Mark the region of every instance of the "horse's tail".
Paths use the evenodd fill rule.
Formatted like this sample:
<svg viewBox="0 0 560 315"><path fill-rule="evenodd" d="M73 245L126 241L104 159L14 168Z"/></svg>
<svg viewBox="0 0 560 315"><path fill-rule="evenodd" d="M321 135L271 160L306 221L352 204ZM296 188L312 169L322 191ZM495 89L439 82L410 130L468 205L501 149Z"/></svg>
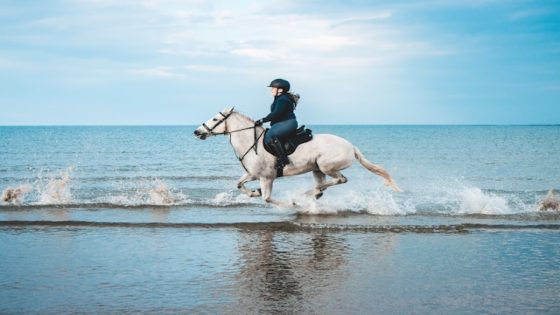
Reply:
<svg viewBox="0 0 560 315"><path fill-rule="evenodd" d="M397 185L389 174L385 169L378 165L374 164L367 160L360 150L356 147L354 147L354 151L356 159L360 162L360 164L370 171L384 178L385 179L384 183L386 186L390 186L393 190L398 192L402 191Z"/></svg>

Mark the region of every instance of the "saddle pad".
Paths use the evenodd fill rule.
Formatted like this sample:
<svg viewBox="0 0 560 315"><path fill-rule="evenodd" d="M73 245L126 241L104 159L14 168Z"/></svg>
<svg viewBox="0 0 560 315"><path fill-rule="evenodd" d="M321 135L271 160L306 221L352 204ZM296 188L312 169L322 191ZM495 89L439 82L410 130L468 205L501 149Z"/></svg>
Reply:
<svg viewBox="0 0 560 315"><path fill-rule="evenodd" d="M305 128L305 125L303 125L297 129L296 132L291 135L285 139L280 139L284 147L286 154L289 155L293 153L297 148L301 144L309 141L313 139L312 130ZM265 150L276 157L276 152L271 148L264 143ZM265 134L269 131L266 129Z"/></svg>

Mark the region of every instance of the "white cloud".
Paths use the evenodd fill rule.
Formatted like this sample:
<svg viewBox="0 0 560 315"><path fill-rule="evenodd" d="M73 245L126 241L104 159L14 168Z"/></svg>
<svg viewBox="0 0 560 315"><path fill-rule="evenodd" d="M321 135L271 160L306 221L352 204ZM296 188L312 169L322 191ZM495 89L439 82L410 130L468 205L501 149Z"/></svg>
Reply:
<svg viewBox="0 0 560 315"><path fill-rule="evenodd" d="M380 12L363 14L359 14L351 17L342 19L337 21L334 21L331 27L338 27L347 25L358 24L366 24L374 22L378 22L382 20L386 20L392 17L392 11L382 11Z"/></svg>
<svg viewBox="0 0 560 315"><path fill-rule="evenodd" d="M133 69L127 73L137 76L181 79L186 75L185 71L238 74L249 68L256 74L278 70L294 73L305 67L306 75L313 76L324 71L338 70L357 73L378 72L380 67L389 67L394 63L415 58L435 58L448 55L453 50L416 33L412 34L407 27L393 21L394 12L388 9L374 10L345 9L344 12L330 11L323 14L315 12L295 10L285 13L281 10L268 11L261 9L268 4L239 2L218 2L166 0L138 1L91 0L83 2L73 2L66 8L58 11L58 15L44 16L27 25L29 31L13 35L20 42L25 42L39 48L34 53L55 56L61 60L73 58L98 58L108 60L102 65L107 67ZM146 65L167 65L152 68ZM291 3L296 10L299 4Z"/></svg>
<svg viewBox="0 0 560 315"><path fill-rule="evenodd" d="M279 61L282 60L286 60L287 58L286 54L281 52L270 49L250 48L244 48L242 49L235 49L231 51L232 54L242 56L266 60L275 60Z"/></svg>
<svg viewBox="0 0 560 315"><path fill-rule="evenodd" d="M194 65L188 65L184 66L185 69L191 71L203 72L218 73L226 72L234 70L230 68L222 66L210 65L196 65L192 64Z"/></svg>
<svg viewBox="0 0 560 315"><path fill-rule="evenodd" d="M184 78L184 75L175 72L173 68L164 66L159 66L159 67L140 69L134 69L129 72L132 73L132 74L145 77L164 78Z"/></svg>
<svg viewBox="0 0 560 315"><path fill-rule="evenodd" d="M305 47L305 49L316 49L322 51L334 51L338 49L351 47L353 46L357 46L363 43L363 40L359 39L354 36L345 36L337 35L339 36L327 35L320 35L312 37L296 39L296 43L301 46Z"/></svg>
<svg viewBox="0 0 560 315"><path fill-rule="evenodd" d="M272 61L287 65L307 65L311 67L321 68L325 66L379 64L417 57L435 57L445 55L450 50L415 34L409 34L406 27L392 22L393 12L387 9L361 11L357 9L340 12L334 11L323 14L313 12L303 13L297 11L298 3L290 2L294 10L283 15L282 10L262 10L273 1L262 4L239 2L208 3L200 0L145 0L141 1L90 0L76 4L64 14L35 20L35 27L46 27L52 30L65 30L64 37L51 33L47 37L55 45L59 42L67 45L93 48L110 53L115 50L120 54L133 53L159 55L165 62L177 67L187 64L203 64L215 67L228 67L239 62L260 63L264 66ZM163 68L159 67L138 72L154 76L171 77L175 74Z"/></svg>

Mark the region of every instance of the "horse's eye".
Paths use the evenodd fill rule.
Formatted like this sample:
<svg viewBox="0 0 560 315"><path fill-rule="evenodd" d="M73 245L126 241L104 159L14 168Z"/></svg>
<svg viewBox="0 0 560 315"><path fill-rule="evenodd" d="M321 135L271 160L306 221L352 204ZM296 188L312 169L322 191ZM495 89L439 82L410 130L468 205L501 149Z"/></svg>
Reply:
<svg viewBox="0 0 560 315"><path fill-rule="evenodd" d="M213 121L217 121L218 119L217 118L213 118Z"/></svg>

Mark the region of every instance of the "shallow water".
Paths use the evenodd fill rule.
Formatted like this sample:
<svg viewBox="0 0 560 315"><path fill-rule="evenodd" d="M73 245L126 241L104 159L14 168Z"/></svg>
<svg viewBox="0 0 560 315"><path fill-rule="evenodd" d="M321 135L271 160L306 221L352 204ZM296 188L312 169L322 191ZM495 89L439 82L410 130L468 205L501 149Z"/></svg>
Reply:
<svg viewBox="0 0 560 315"><path fill-rule="evenodd" d="M315 202L302 196L313 184L312 177L308 175L278 180L275 184L274 196L292 200L302 205L298 212L315 214L336 213L349 211L385 215L420 214L484 214L495 215L535 212L539 203L549 190L559 188L560 126L313 126L316 132L329 132L345 137L361 149L368 159L385 167L406 192L394 195L382 186L381 180L357 164L344 172L351 182L327 191L323 200ZM237 162L227 140L222 137L200 141L192 136L193 126L181 127L0 127L0 153L3 161L0 167L0 189L21 188L23 192L16 204L20 207L74 205L78 207L103 207L170 206L215 207L262 206L260 201L240 196L235 189L235 181L243 172L241 165ZM0 203L0 210L14 205Z"/></svg>
<svg viewBox="0 0 560 315"><path fill-rule="evenodd" d="M191 136L195 126L179 127L0 127L0 191L20 188L21 194L15 202L0 202L0 308L0 313L283 313L352 314L373 313L560 313L560 214L556 211L539 211L539 204L549 190L560 188L560 126L315 126L315 132L336 133L353 142L370 160L385 167L406 192L395 194L382 185L381 180L356 164L344 172L350 183L328 189L318 202L303 195L314 184L311 175L280 179L275 183L274 196L296 202L299 207L288 209L266 206L261 200L239 195L234 184L243 171L224 137L200 141Z"/></svg>

